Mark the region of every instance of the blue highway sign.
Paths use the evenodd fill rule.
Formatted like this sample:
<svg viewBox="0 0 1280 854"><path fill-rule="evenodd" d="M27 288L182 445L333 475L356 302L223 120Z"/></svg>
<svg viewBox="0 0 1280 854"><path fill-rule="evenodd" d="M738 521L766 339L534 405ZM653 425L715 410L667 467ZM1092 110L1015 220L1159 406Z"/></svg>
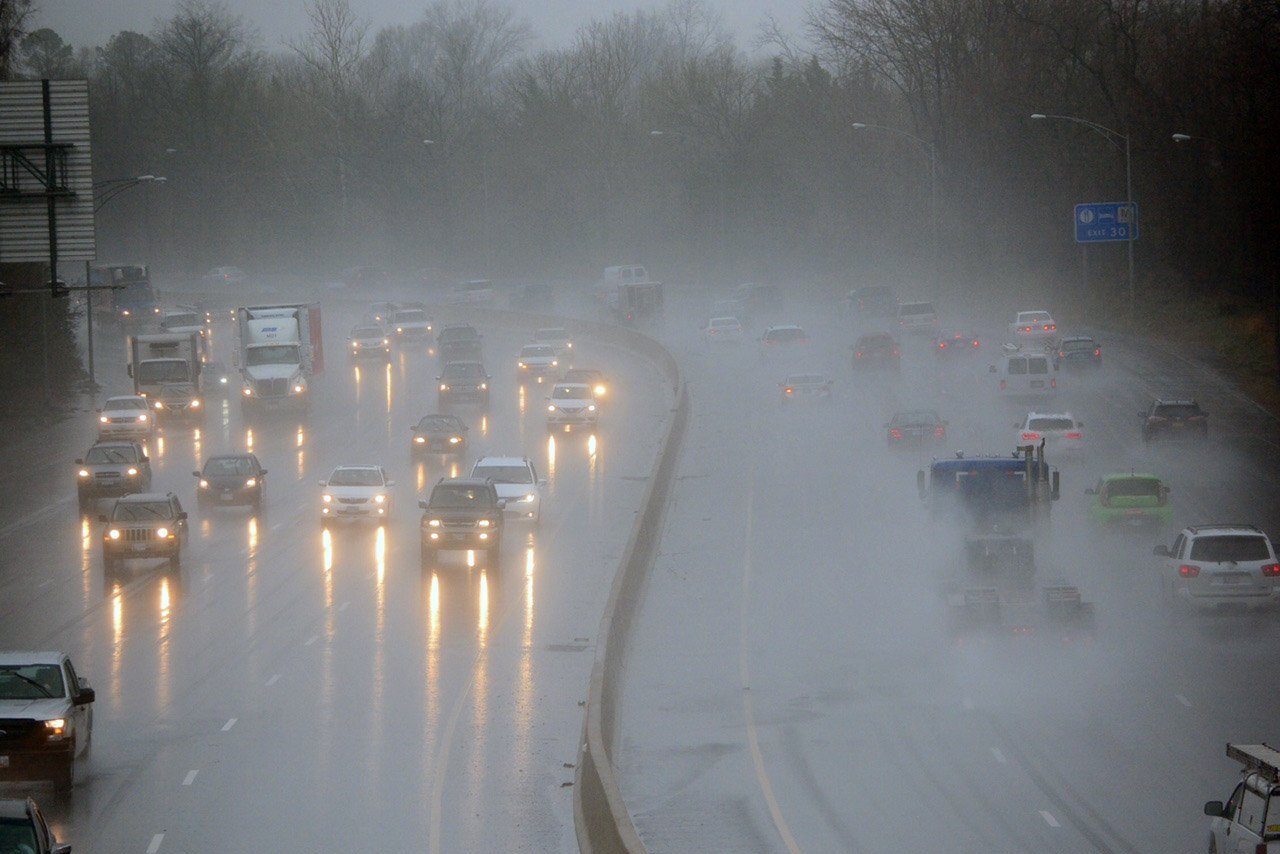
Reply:
<svg viewBox="0 0 1280 854"><path fill-rule="evenodd" d="M1108 242L1136 240L1138 236L1136 204L1121 202L1113 203L1098 203L1078 204L1074 208L1075 239L1077 243Z"/></svg>

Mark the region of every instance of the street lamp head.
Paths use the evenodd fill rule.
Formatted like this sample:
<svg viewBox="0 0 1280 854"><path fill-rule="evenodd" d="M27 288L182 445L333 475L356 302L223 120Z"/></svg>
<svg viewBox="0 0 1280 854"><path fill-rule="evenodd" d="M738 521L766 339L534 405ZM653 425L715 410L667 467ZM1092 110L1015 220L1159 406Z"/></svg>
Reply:
<svg viewBox="0 0 1280 854"><path fill-rule="evenodd" d="M1036 120L1042 120L1048 117L1044 114L1039 113L1035 113L1030 116L1031 119Z"/></svg>
<svg viewBox="0 0 1280 854"><path fill-rule="evenodd" d="M1183 133L1173 133L1172 138L1174 141L1180 143L1189 141L1193 138L1191 136Z"/></svg>
<svg viewBox="0 0 1280 854"><path fill-rule="evenodd" d="M855 122L851 124L851 128L858 129L863 129L868 126L864 123L859 122Z"/></svg>

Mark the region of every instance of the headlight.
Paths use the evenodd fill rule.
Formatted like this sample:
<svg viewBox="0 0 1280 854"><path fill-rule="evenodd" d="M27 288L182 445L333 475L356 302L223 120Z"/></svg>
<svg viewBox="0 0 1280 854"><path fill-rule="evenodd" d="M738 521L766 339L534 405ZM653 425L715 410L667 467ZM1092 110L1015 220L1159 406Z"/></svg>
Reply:
<svg viewBox="0 0 1280 854"><path fill-rule="evenodd" d="M449 386L445 383L441 383L439 387L440 392L441 391L447 391L449 390Z"/></svg>
<svg viewBox="0 0 1280 854"><path fill-rule="evenodd" d="M44 720L44 726L48 740L60 740L66 733L67 720L62 718Z"/></svg>
<svg viewBox="0 0 1280 854"><path fill-rule="evenodd" d="M490 521L486 519L482 519L477 522L478 526L482 528L486 528L490 526Z"/></svg>
<svg viewBox="0 0 1280 854"><path fill-rule="evenodd" d="M137 418L137 422L146 422L148 419L148 415L144 414L140 414Z"/></svg>
<svg viewBox="0 0 1280 854"><path fill-rule="evenodd" d="M566 348L568 349L572 349L573 347L573 343L571 342L566 342Z"/></svg>
<svg viewBox="0 0 1280 854"><path fill-rule="evenodd" d="M428 520L428 527L440 527L441 523L440 519L433 519Z"/></svg>
<svg viewBox="0 0 1280 854"><path fill-rule="evenodd" d="M103 415L99 418L100 423L109 423L109 419L107 416Z"/></svg>
<svg viewBox="0 0 1280 854"><path fill-rule="evenodd" d="M332 495L328 494L322 494L322 503L328 504L332 502Z"/></svg>
<svg viewBox="0 0 1280 854"><path fill-rule="evenodd" d="M302 384L296 384L292 387L295 394L299 394L303 393L305 389Z"/></svg>
<svg viewBox="0 0 1280 854"><path fill-rule="evenodd" d="M374 502L379 505L384 504L386 500L386 495L379 494L374 496Z"/></svg>
<svg viewBox="0 0 1280 854"><path fill-rule="evenodd" d="M163 539L168 538L170 534L169 530L165 527L161 527L156 530L156 534L158 538Z"/></svg>
<svg viewBox="0 0 1280 854"><path fill-rule="evenodd" d="M532 503L536 499L536 495L534 493L530 493L523 496L523 502L528 503Z"/></svg>
<svg viewBox="0 0 1280 854"><path fill-rule="evenodd" d="M527 364L525 362L521 361L519 362L518 363L518 367L523 369L527 368Z"/></svg>
<svg viewBox="0 0 1280 854"><path fill-rule="evenodd" d="M558 360L554 360L551 362L551 366L556 367L554 366L558 366Z"/></svg>
<svg viewBox="0 0 1280 854"><path fill-rule="evenodd" d="M220 384L225 385L228 383L228 378L224 376L219 378L219 380Z"/></svg>
<svg viewBox="0 0 1280 854"><path fill-rule="evenodd" d="M257 482L256 478L251 478L246 479L245 486L247 488L251 488L256 486Z"/></svg>
<svg viewBox="0 0 1280 854"><path fill-rule="evenodd" d="M449 440L450 444L457 444L461 442L461 437L456 436L452 436Z"/></svg>
<svg viewBox="0 0 1280 854"><path fill-rule="evenodd" d="M549 404L547 408L548 413L549 412L553 412L557 410L556 409L555 405L551 404Z"/></svg>
<svg viewBox="0 0 1280 854"><path fill-rule="evenodd" d="M606 389L604 385L598 385L594 387L594 393L599 397L604 396L606 392Z"/></svg>
<svg viewBox="0 0 1280 854"><path fill-rule="evenodd" d="M80 469L78 472L78 476L82 478L86 478L90 476L90 472L86 469Z"/></svg>
<svg viewBox="0 0 1280 854"><path fill-rule="evenodd" d="M402 327L397 327L396 332L399 333L403 333L403 331L404 331Z"/></svg>
<svg viewBox="0 0 1280 854"><path fill-rule="evenodd" d="M414 436L414 442L420 444L424 444L426 441L425 437L421 436Z"/></svg>
<svg viewBox="0 0 1280 854"><path fill-rule="evenodd" d="M385 346L389 345L389 339L385 337L382 341L383 345Z"/></svg>
<svg viewBox="0 0 1280 854"><path fill-rule="evenodd" d="M154 403L154 406L157 410L165 408L163 402L157 399Z"/></svg>
<svg viewBox="0 0 1280 854"><path fill-rule="evenodd" d="M487 390L487 383L480 383L479 385L479 389L482 390Z"/></svg>
<svg viewBox="0 0 1280 854"><path fill-rule="evenodd" d="M244 387L242 390L243 395L247 397L252 396L253 392L252 388L248 387Z"/></svg>
<svg viewBox="0 0 1280 854"><path fill-rule="evenodd" d="M201 401L197 398L193 398L190 403L190 408L194 409L198 409L201 405Z"/></svg>
<svg viewBox="0 0 1280 854"><path fill-rule="evenodd" d="M138 475L138 469L135 467L130 467L126 470L127 476L133 477Z"/></svg>
<svg viewBox="0 0 1280 854"><path fill-rule="evenodd" d="M130 316L131 312L127 309L123 309L125 310L122 310L122 315L126 317Z"/></svg>
<svg viewBox="0 0 1280 854"><path fill-rule="evenodd" d="M595 404L589 404L587 408L588 408L588 411L593 412L597 409L596 408Z"/></svg>
<svg viewBox="0 0 1280 854"><path fill-rule="evenodd" d="M199 487L203 489L209 488L209 482L205 479L201 479L199 482Z"/></svg>
<svg viewBox="0 0 1280 854"><path fill-rule="evenodd" d="M121 535L120 530L118 529L110 529L108 532L108 537L113 540L119 540Z"/></svg>

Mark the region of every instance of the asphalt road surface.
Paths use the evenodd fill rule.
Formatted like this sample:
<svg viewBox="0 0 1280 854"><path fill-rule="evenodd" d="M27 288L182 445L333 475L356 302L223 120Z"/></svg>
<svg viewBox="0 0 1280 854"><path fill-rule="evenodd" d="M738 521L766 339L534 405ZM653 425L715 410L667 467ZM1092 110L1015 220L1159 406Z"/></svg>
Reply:
<svg viewBox="0 0 1280 854"><path fill-rule="evenodd" d="M435 405L436 359L422 347L353 367L341 346L357 312L325 304L328 370L314 388L311 413L242 421L237 400L212 400L201 426L166 425L150 443L156 491L174 490L191 514L191 536L178 571L157 562L130 561L120 578L104 577L96 515L77 516L73 461L89 447L94 432L91 412L34 435L9 435L0 468L0 649L64 649L97 691L91 755L77 764L77 782L68 797L23 783L0 787L2 796L33 794L76 852L443 851L575 851L570 793L596 627L670 407L665 381L647 364L599 342L579 341L576 365L604 369L614 384L598 430L548 436L542 414L544 386L518 391L514 356L533 331L481 326L494 390L491 412L455 408L471 428L469 453L457 468L436 458L411 462L408 427ZM528 455L548 482L540 528L509 525L499 567L457 552L424 569L419 560L417 501L442 474L465 473L480 454ZM382 464L396 481L392 519L384 528L320 530L318 481L338 464ZM244 508L196 509L192 471L210 453L252 449L268 469L265 508L257 517ZM97 366L107 393L126 393L122 335L102 331ZM221 317L214 331L215 357L229 364L231 326Z"/></svg>
<svg viewBox="0 0 1280 854"><path fill-rule="evenodd" d="M624 796L644 841L652 851L774 851L1131 852L1208 850L1203 802L1228 796L1238 769L1224 757L1224 742L1275 739L1280 617L1268 615L1169 616L1156 590L1155 535L1105 536L1088 523L1084 490L1105 472L1152 471L1171 484L1176 523L1249 522L1280 535L1280 429L1211 370L1119 339L1104 341L1105 367L1084 377L1064 373L1058 401L1035 406L1044 411L1068 409L1085 422L1086 451L1077 459L1050 459L1062 469L1062 498L1053 508L1052 537L1038 550L1039 575L1072 581L1097 608L1097 635L1092 642L1032 636L958 644L943 630L942 583L959 562L960 530L930 522L916 494L915 474L932 452L889 452L884 425L895 408L935 407L951 424L944 452L1009 453L1027 406L998 401L987 366L1004 335L991 324L977 326L985 351L942 368L925 340L906 338L901 376L853 376L847 349L854 331L837 313L793 312L812 335L802 353L762 355L758 343L704 347L691 322L665 336L688 374L694 414L659 557L631 636L616 755ZM1142 446L1136 414L1155 396L1197 396L1212 416L1208 444ZM830 404L780 406L778 381L792 367L826 371L837 380Z"/></svg>

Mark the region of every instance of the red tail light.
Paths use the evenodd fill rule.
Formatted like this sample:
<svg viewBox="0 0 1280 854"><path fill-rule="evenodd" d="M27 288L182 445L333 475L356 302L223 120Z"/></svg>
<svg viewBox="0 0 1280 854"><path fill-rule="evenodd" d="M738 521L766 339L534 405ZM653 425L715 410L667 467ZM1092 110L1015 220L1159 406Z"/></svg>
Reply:
<svg viewBox="0 0 1280 854"><path fill-rule="evenodd" d="M1056 325L1045 325L1044 328L1045 331L1056 331Z"/></svg>
<svg viewBox="0 0 1280 854"><path fill-rule="evenodd" d="M1200 567L1195 565L1181 565L1178 569L1180 576L1187 578L1196 578L1200 573Z"/></svg>
<svg viewBox="0 0 1280 854"><path fill-rule="evenodd" d="M1067 432L1066 435L1066 439L1071 440L1081 440L1083 436L1082 432Z"/></svg>
<svg viewBox="0 0 1280 854"><path fill-rule="evenodd" d="M902 431L897 428L891 428L889 432L891 440L901 440L903 436Z"/></svg>
<svg viewBox="0 0 1280 854"><path fill-rule="evenodd" d="M1022 434L1022 439L1026 441L1035 441L1041 438L1039 433L1035 432L1030 432L1024 431Z"/></svg>
<svg viewBox="0 0 1280 854"><path fill-rule="evenodd" d="M1002 391L1007 388L1007 381L1003 379L999 381L999 389Z"/></svg>
<svg viewBox="0 0 1280 854"><path fill-rule="evenodd" d="M1060 350L1058 354L1060 358L1064 358L1067 356L1066 355L1065 351Z"/></svg>
<svg viewBox="0 0 1280 854"><path fill-rule="evenodd" d="M975 339L972 343L972 345L976 350L976 348L980 348L980 341Z"/></svg>
<svg viewBox="0 0 1280 854"><path fill-rule="evenodd" d="M947 347L947 343L945 341L941 341L938 345L940 349L944 349Z"/></svg>
<svg viewBox="0 0 1280 854"><path fill-rule="evenodd" d="M1280 563L1266 564L1261 569L1262 575L1265 577L1280 577Z"/></svg>
<svg viewBox="0 0 1280 854"><path fill-rule="evenodd" d="M1096 348L1094 351L1094 356L1099 358L1101 354L1100 349L1100 348Z"/></svg>
<svg viewBox="0 0 1280 854"><path fill-rule="evenodd" d="M1056 384L1056 378L1051 378L1050 383L1050 388L1055 389L1056 389L1057 382Z"/></svg>
<svg viewBox="0 0 1280 854"><path fill-rule="evenodd" d="M1023 332L1028 332L1032 331L1032 327L1031 326L1027 326L1023 328Z"/></svg>
<svg viewBox="0 0 1280 854"><path fill-rule="evenodd" d="M855 351L855 358L859 358L859 359L863 357L863 352L859 351Z"/></svg>
<svg viewBox="0 0 1280 854"><path fill-rule="evenodd" d="M934 432L934 436L940 439L945 437L945 426L936 426Z"/></svg>

